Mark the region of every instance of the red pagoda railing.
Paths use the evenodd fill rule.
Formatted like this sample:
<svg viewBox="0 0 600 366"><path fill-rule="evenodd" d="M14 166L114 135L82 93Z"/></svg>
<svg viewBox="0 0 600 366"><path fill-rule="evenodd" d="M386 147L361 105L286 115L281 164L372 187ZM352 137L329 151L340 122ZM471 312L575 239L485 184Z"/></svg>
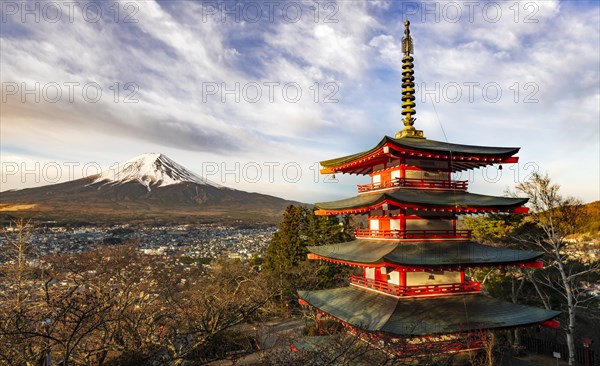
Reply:
<svg viewBox="0 0 600 366"><path fill-rule="evenodd" d="M480 292L480 282L470 281L465 283L425 285L413 286L399 286L385 281L370 279L368 279L362 276L350 275L349 279L351 284L376 290L398 296L419 296L436 294L438 295L443 294L463 292Z"/></svg>
<svg viewBox="0 0 600 366"><path fill-rule="evenodd" d="M461 190L463 191L467 189L468 183L467 181L458 181L440 180L426 179L404 178L396 178L389 181L385 181L380 183L375 183L358 185L358 192L360 193L379 189L395 187L425 188L434 189Z"/></svg>
<svg viewBox="0 0 600 366"><path fill-rule="evenodd" d="M472 230L382 230L360 229L356 229L355 232L356 237L363 238L409 239L434 239L438 238L443 239L470 239L472 234Z"/></svg>

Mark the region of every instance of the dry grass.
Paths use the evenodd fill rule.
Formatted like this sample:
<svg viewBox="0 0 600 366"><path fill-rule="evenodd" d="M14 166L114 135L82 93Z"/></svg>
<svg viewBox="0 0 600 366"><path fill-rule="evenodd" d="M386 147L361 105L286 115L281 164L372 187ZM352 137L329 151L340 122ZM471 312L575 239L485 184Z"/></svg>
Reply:
<svg viewBox="0 0 600 366"><path fill-rule="evenodd" d="M0 211L16 211L29 210L34 208L38 205L36 204L0 204Z"/></svg>

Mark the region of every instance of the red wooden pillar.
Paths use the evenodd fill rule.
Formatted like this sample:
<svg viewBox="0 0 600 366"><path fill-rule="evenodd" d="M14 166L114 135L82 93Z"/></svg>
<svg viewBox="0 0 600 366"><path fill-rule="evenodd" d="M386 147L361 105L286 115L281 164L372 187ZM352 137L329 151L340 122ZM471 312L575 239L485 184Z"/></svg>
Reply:
<svg viewBox="0 0 600 366"><path fill-rule="evenodd" d="M381 268L382 267L376 267L375 270L375 279L381 281L387 282L387 273L382 273Z"/></svg>
<svg viewBox="0 0 600 366"><path fill-rule="evenodd" d="M404 179L406 177L405 170L404 158L401 158L399 166L400 178L400 179Z"/></svg>
<svg viewBox="0 0 600 366"><path fill-rule="evenodd" d="M322 315L321 313L318 313L316 317L317 321L317 323L318 335L321 336L322 334L322 325L321 321Z"/></svg>
<svg viewBox="0 0 600 366"><path fill-rule="evenodd" d="M581 339L581 340L583 344L585 355L585 366L589 366L591 365L590 348L593 341L591 338L585 338L585 337Z"/></svg>
<svg viewBox="0 0 600 366"><path fill-rule="evenodd" d="M390 229L390 218L388 217L384 217L380 219L379 220L379 230L384 231L389 231Z"/></svg>
<svg viewBox="0 0 600 366"><path fill-rule="evenodd" d="M406 230L406 210L405 208L401 208L400 211L400 217L399 215L400 223L400 231L403 232Z"/></svg>

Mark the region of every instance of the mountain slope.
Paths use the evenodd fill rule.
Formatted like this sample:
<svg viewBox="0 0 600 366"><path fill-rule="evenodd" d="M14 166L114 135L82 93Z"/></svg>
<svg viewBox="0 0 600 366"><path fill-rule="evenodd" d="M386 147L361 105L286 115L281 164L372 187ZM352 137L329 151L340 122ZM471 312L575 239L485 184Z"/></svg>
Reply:
<svg viewBox="0 0 600 366"><path fill-rule="evenodd" d="M287 205L299 203L267 195L236 190L221 186L197 175L163 155L153 154L143 154L120 165L119 169L105 171L100 174L68 182L40 187L0 193L0 200L4 213L12 215L23 215L37 218L64 221L81 220L91 222L116 222L126 220L167 222L196 222L241 220L247 222L255 221L276 222ZM27 210L10 210L16 205L35 205Z"/></svg>

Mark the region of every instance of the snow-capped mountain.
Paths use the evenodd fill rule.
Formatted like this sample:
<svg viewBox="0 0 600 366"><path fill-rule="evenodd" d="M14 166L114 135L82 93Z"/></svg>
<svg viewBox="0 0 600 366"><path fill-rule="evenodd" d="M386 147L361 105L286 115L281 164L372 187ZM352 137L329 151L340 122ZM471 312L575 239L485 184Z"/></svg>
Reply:
<svg viewBox="0 0 600 366"><path fill-rule="evenodd" d="M121 184L129 182L137 182L146 187L149 192L153 188L166 186L183 183L193 183L221 188L221 186L195 174L164 155L159 153L145 153L118 165L118 169L109 169L104 171L99 175L91 177L92 181L90 184L102 183L102 185L111 184L109 185Z"/></svg>
<svg viewBox="0 0 600 366"><path fill-rule="evenodd" d="M0 192L0 200L3 205L18 207L24 205L35 206L27 211L28 217L60 221L95 222L108 222L119 223L131 220L149 222L209 222L277 222L286 206L299 203L263 194L242 191L221 186L195 174L164 155L157 153L139 155L118 166L96 175L63 183L13 191ZM5 208L3 214L19 216L20 212L10 212Z"/></svg>

